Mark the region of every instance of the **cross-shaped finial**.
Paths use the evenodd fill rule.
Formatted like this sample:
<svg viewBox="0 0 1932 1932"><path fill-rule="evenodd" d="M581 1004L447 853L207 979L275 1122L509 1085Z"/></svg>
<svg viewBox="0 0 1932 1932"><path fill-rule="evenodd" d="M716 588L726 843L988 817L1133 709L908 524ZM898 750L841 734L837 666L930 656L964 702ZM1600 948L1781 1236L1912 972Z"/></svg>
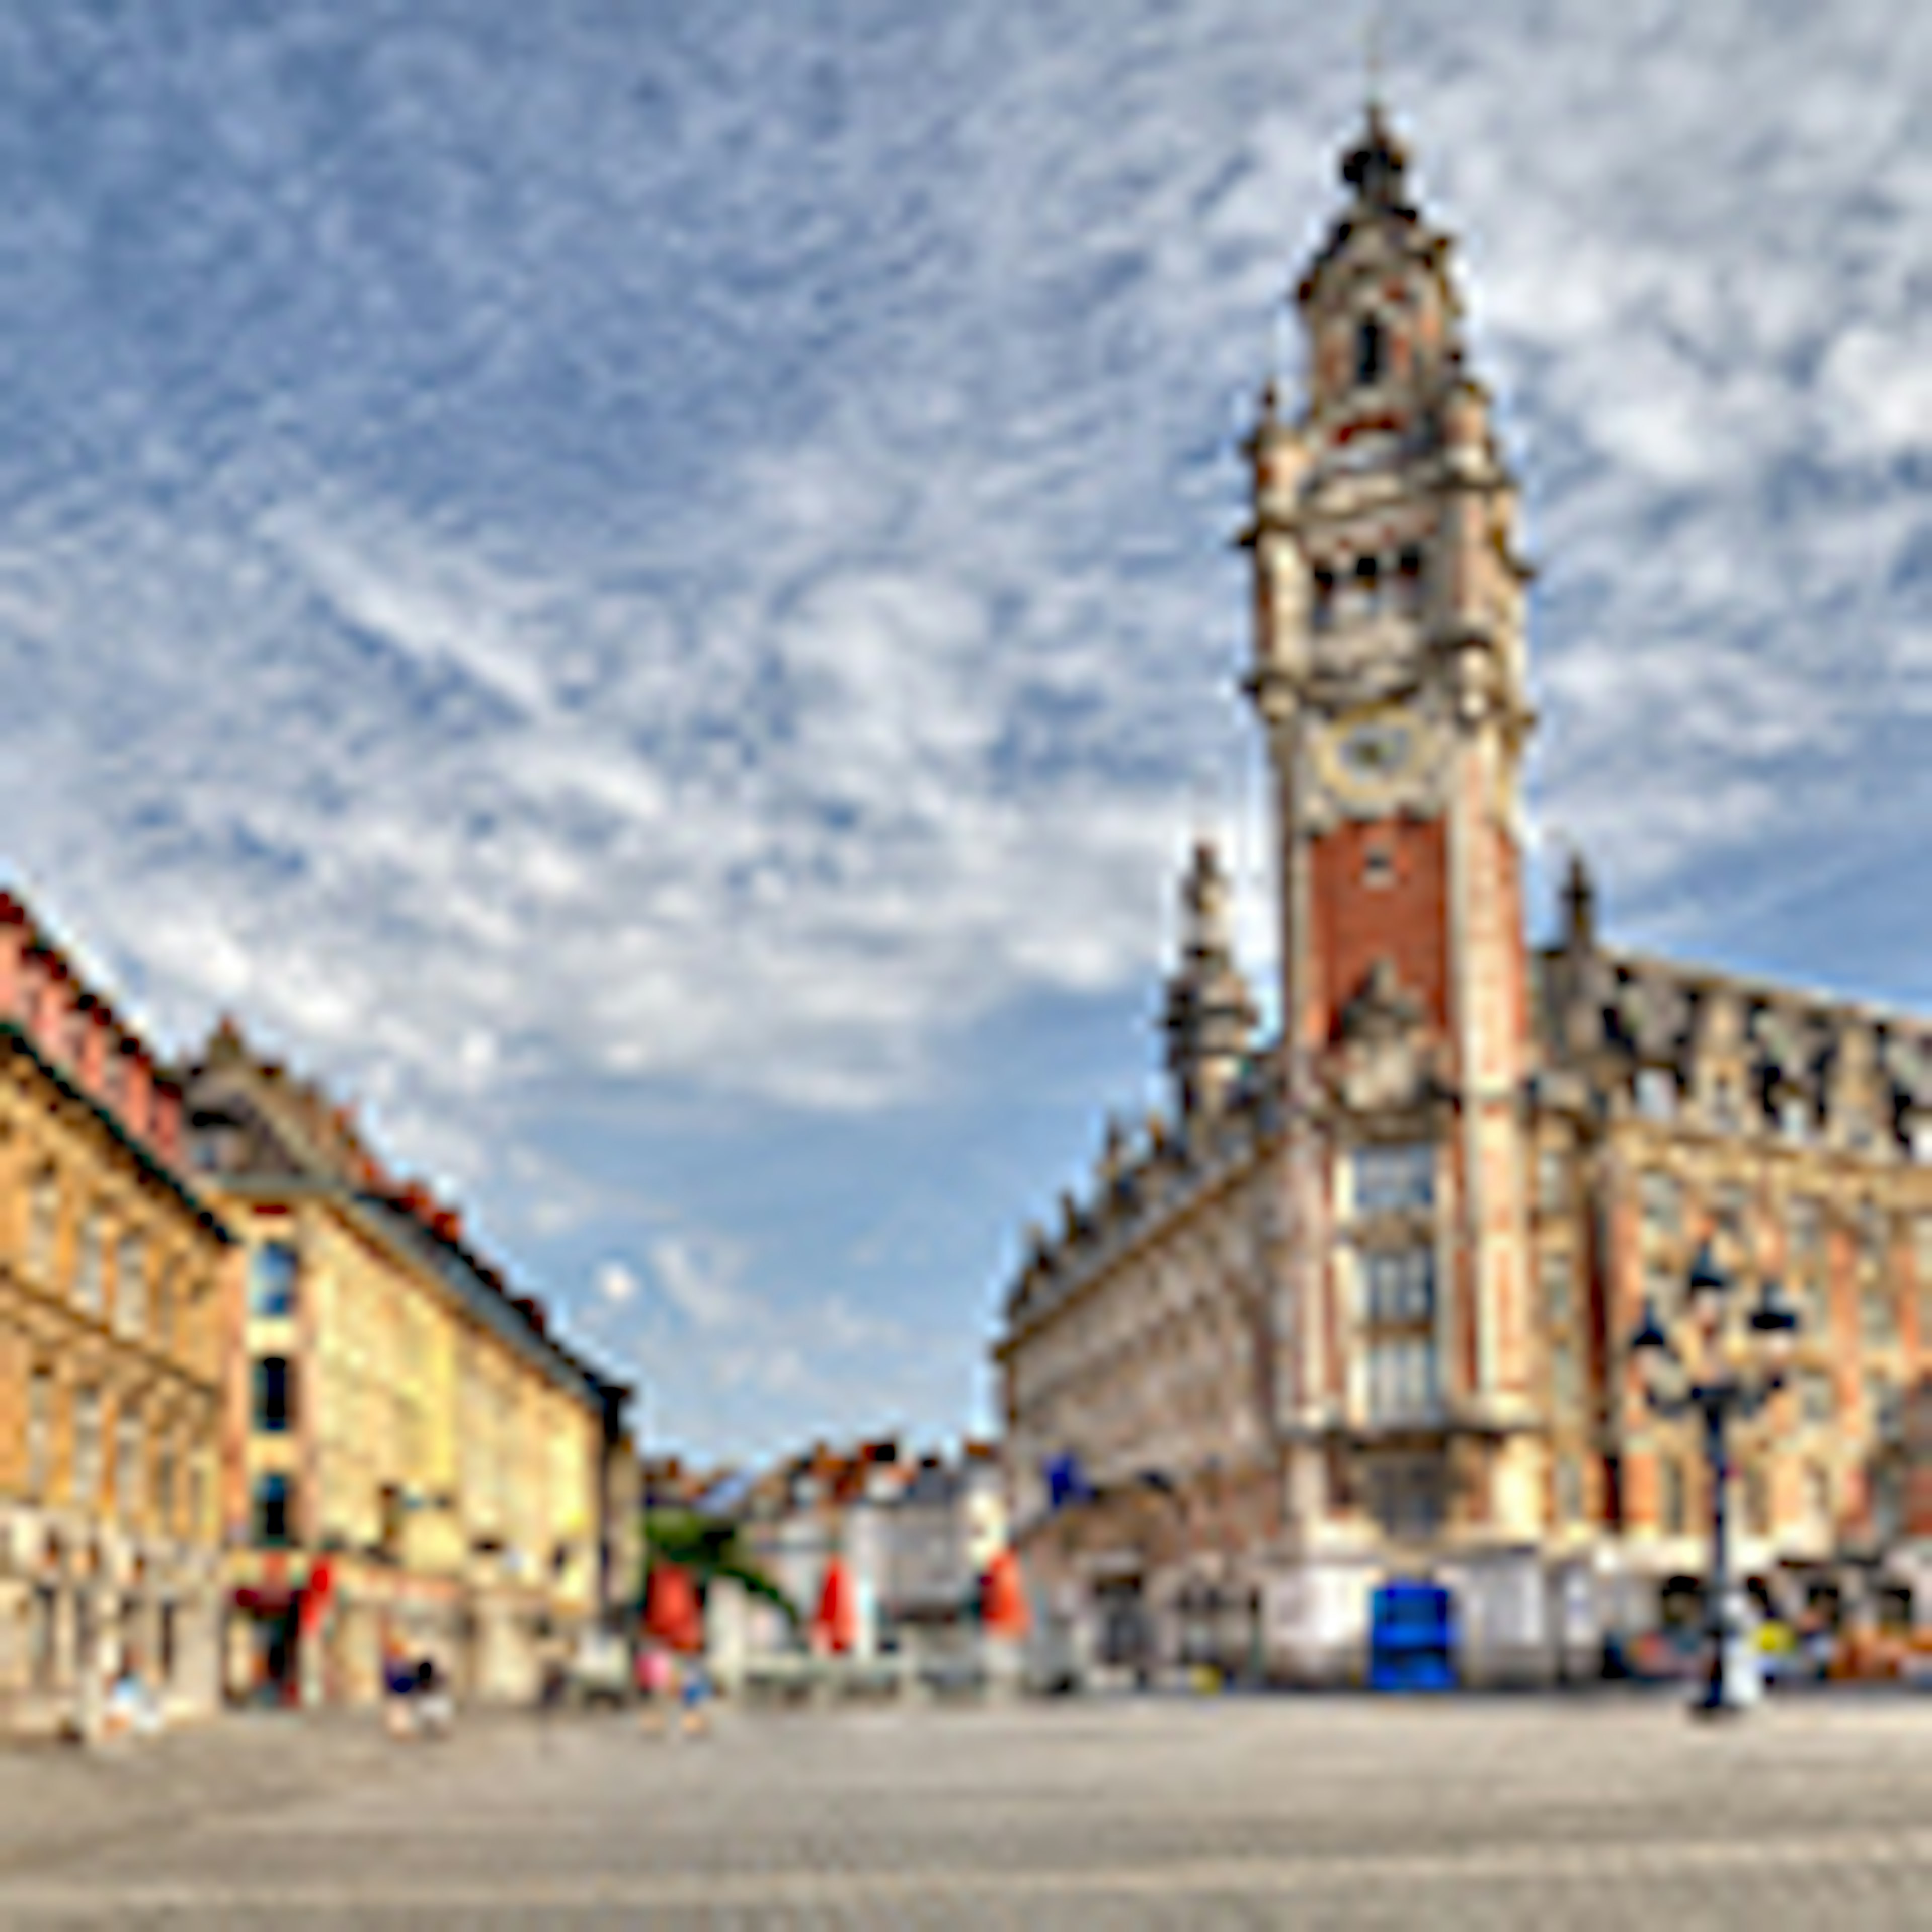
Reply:
<svg viewBox="0 0 1932 1932"><path fill-rule="evenodd" d="M1382 16L1378 0L1370 0L1364 34L1367 104L1372 110L1379 106L1382 74Z"/></svg>

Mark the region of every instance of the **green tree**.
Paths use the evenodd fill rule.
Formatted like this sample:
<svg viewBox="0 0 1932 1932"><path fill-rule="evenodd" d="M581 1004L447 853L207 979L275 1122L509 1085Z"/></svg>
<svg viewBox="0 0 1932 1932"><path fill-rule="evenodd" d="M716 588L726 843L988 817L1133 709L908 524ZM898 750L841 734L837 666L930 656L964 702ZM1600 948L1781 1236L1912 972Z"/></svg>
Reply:
<svg viewBox="0 0 1932 1932"><path fill-rule="evenodd" d="M758 1562L746 1544L741 1525L727 1519L710 1517L688 1510L656 1510L644 1515L644 1576L640 1579L640 1598L651 1565L659 1562L679 1566L690 1576L701 1602L707 1599L712 1582L721 1580L735 1583L751 1597L776 1606L795 1628L802 1621L799 1610Z"/></svg>

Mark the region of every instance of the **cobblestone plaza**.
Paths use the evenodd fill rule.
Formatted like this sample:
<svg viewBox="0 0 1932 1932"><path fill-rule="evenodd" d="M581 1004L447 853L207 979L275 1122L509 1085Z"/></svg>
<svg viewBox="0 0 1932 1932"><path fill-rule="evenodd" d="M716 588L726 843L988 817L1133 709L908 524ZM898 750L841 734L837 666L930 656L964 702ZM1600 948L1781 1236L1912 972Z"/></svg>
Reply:
<svg viewBox="0 0 1932 1932"><path fill-rule="evenodd" d="M712 1736L686 1743L642 1736L624 1720L484 1719L446 1745L390 1744L370 1725L335 1718L235 1719L105 1758L38 1749L0 1758L0 1926L927 1927L1892 1926L1922 1924L1932 1851L1932 1703L1855 1694L1792 1698L1730 1728L1698 1726L1666 1695L1376 1702L1346 1698L1106 1700L989 1708L727 1714Z"/></svg>

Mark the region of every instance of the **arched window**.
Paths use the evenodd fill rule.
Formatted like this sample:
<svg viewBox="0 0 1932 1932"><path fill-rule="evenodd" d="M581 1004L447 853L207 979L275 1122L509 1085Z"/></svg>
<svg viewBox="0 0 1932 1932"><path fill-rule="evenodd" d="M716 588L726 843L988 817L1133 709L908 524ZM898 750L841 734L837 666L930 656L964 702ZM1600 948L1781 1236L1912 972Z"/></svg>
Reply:
<svg viewBox="0 0 1932 1932"><path fill-rule="evenodd" d="M1381 323L1372 317L1363 319L1358 328L1356 348L1356 380L1358 386L1368 386L1380 380L1385 370L1387 353L1385 333Z"/></svg>
<svg viewBox="0 0 1932 1932"><path fill-rule="evenodd" d="M1380 571L1378 560L1372 556L1359 558L1354 566L1354 584L1358 602L1364 610L1372 611L1378 606L1380 592Z"/></svg>

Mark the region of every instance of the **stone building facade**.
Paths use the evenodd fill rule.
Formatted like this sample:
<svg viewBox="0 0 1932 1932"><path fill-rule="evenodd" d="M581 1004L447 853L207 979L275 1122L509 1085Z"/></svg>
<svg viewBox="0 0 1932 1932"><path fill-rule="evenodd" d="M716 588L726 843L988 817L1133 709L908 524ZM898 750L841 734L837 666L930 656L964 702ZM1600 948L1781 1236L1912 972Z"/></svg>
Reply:
<svg viewBox="0 0 1932 1932"><path fill-rule="evenodd" d="M1270 388L1251 436L1254 656L1247 685L1273 771L1282 943L1281 1034L1262 1042L1228 940L1227 888L1211 848L1198 851L1184 890L1184 941L1166 1005L1173 1108L1135 1131L1111 1126L1090 1189L1063 1197L1054 1227L1033 1229L997 1345L1016 1534L1046 1624L1100 1669L1204 1659L1279 1678L1328 1681L1361 1671L1370 1589L1388 1576L1432 1574L1453 1588L1466 1674L1478 1680L1537 1679L1594 1666L1606 1634L1642 1630L1695 1594L1707 1501L1694 1444L1645 1412L1624 1347L1648 1298L1675 1320L1690 1251L1708 1236L1744 1287L1780 1271L1806 1316L1796 1376L1742 1447L1738 1556L1766 1599L1932 1616L1915 1540L1932 1526L1906 1451L1932 1332L1932 1027L1793 990L1618 952L1599 938L1592 881L1573 867L1558 944L1538 952L1525 940L1518 802L1531 712L1515 487L1465 353L1448 242L1410 202L1402 146L1376 110L1342 170L1348 200L1297 290L1309 389L1292 416Z"/></svg>
<svg viewBox="0 0 1932 1932"><path fill-rule="evenodd" d="M0 895L0 1732L94 1732L106 1680L133 1664L171 1717L207 1714L218 1703L218 1561L223 1436L221 1356L236 1284L231 1239L183 1176L181 1096L145 1046L14 898Z"/></svg>
<svg viewBox="0 0 1932 1932"><path fill-rule="evenodd" d="M222 1028L186 1078L194 1166L246 1256L246 1292L227 1379L236 1508L229 1526L226 1672L230 1696L286 1702L369 1702L379 1695L386 1648L436 1658L460 1696L501 1700L533 1697L543 1665L629 1595L636 1531L610 1515L637 1507L623 1387L598 1376L551 1334L541 1304L513 1290L467 1239L460 1218L418 1184L398 1184L320 1090L253 1053L232 1025Z"/></svg>

